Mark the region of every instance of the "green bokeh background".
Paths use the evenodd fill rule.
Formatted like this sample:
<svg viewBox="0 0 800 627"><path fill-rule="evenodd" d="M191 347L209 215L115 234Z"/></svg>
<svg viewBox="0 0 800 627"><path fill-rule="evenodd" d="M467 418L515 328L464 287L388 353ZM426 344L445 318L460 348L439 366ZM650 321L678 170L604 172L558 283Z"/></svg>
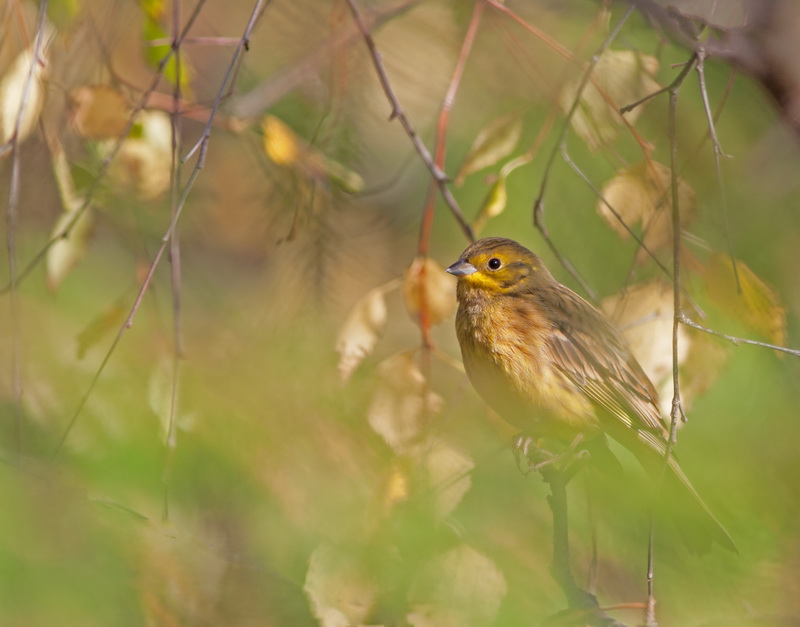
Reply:
<svg viewBox="0 0 800 627"><path fill-rule="evenodd" d="M369 624L402 623L413 604L409 587L429 563L451 547L467 544L489 559L507 583L494 625L539 624L565 604L549 573L551 521L542 480L519 472L506 440L461 372L433 356L427 384L445 401L429 426L430 437L455 448L474 463L470 488L457 507L441 519L413 461L397 455L366 423L370 401L381 383L377 368L389 355L420 347L420 333L397 291L387 295L388 321L384 336L345 386L337 374L336 337L349 309L368 290L401 275L414 257L428 177L380 92L362 41L339 47L330 44L351 22L344 3L274 1L261 19L220 119L230 119L241 103L236 97L266 83L274 88L244 132L214 128L207 158L179 224L182 264L180 321L184 353L177 367L177 439L171 456L164 445L164 418L174 383L175 333L168 259L161 264L129 330L125 331L57 455L52 455L88 390L125 315L100 334L79 358L78 334L115 305L127 312L169 221L169 197L146 202L106 181L98 193L95 233L82 261L55 293L47 289L39 266L16 288L20 317L12 322L10 294L0 302L0 409L3 463L0 467L0 623L7 625L317 625L305 588L310 556L323 545L350 556L367 583L351 584L335 568L331 576L349 595L370 597ZM705 556L691 555L667 522L656 528L656 585L660 625L778 625L800 620L799 455L800 361L759 347L728 345L729 356L707 393L695 399L677 445L684 469L739 545L738 555L715 548ZM721 167L727 207L726 219L695 74L680 89L677 136L682 175L697 191L698 214L686 229L716 251L732 250L777 293L786 311L788 345L797 347L800 251L798 143L758 87L719 61L706 66L711 107L726 99L716 128L726 154ZM454 174L479 129L509 110L523 114L522 152L554 110L555 124L531 163L510 175L507 210L488 224L483 234L512 236L541 254L559 279L577 289L532 225L531 208L564 117L553 105L556 87L577 70L546 45L488 5L450 117L446 171ZM59 31L43 120L59 132L79 181L97 171L96 158L69 126L65 92L82 84L109 81L106 63L137 89L147 84L152 71L142 55L141 12L133 3L50 2ZM598 567L594 588L603 606L643 602L650 485L637 467L621 456L630 471L622 481L580 476L570 488L574 571L584 584L596 534ZM385 23L375 35L398 97L426 144L433 145L435 121L471 11L471 3L436 1L413 6ZM557 246L602 298L629 284L636 243L621 240L597 214L595 194L557 156L545 199L547 225ZM42 251L60 209L46 146L37 131L22 147L19 224L13 234L19 267ZM258 123L264 111L279 117L317 149L365 176L367 192L352 197L319 175L270 163L261 149ZM585 60L607 34L596 3L508 2L511 9ZM641 148L624 131L610 149L592 153L573 132L566 139L570 156L598 187L623 164L641 159ZM665 41L636 14L613 45L658 56L661 83L670 82L689 53ZM218 90L231 48L190 46L195 101L209 106ZM208 2L193 30L197 36L240 38L251 6ZM443 267L454 261L467 242L442 202L438 203L430 254ZM651 102L636 126L658 162L669 163L666 97ZM454 194L468 218L475 215L491 185L488 171L473 175ZM706 324L722 331L767 341L734 317L712 309ZM451 316L432 331L437 350L458 360ZM20 346L21 402L16 409L11 357L14 341ZM2 24L6 58L22 40L9 20ZM392 476L407 480L407 499L388 503ZM0 162L0 198L9 198L10 156ZM686 275L698 301L708 301L695 266ZM184 121L185 147L193 145L203 127ZM642 619L636 607L614 614L631 625ZM486 624L476 611L449 624ZM636 268L636 281L657 275L652 264ZM702 261L708 250L689 242L686 249ZM31 21L33 2L13 8ZM75 43L90 36L108 52ZM376 1L364 6L381 14L388 6Z"/></svg>

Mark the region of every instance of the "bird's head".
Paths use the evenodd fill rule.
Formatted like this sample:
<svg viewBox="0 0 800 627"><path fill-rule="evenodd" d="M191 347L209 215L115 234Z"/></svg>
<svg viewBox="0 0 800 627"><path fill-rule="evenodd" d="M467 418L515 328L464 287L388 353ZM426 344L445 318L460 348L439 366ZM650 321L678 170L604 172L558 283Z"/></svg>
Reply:
<svg viewBox="0 0 800 627"><path fill-rule="evenodd" d="M526 291L552 283L554 279L539 257L526 248L511 239L491 237L478 240L465 250L458 261L448 267L446 271L457 277L461 286L496 294L505 294Z"/></svg>

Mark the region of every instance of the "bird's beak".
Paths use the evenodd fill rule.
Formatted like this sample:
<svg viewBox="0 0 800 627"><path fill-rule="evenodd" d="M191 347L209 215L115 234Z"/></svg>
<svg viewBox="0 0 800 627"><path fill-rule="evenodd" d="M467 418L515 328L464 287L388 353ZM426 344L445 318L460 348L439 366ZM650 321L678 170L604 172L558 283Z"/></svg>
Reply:
<svg viewBox="0 0 800 627"><path fill-rule="evenodd" d="M446 269L447 272L457 277L463 277L476 272L477 268L465 259L460 259Z"/></svg>

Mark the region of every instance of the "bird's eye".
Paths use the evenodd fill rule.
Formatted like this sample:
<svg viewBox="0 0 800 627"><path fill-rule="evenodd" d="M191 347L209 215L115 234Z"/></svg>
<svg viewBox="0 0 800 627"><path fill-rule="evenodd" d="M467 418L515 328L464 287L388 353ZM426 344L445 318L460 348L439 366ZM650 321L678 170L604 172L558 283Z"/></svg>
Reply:
<svg viewBox="0 0 800 627"><path fill-rule="evenodd" d="M487 263L489 269L492 270L497 270L501 267L502 263L500 259L494 257L490 259L489 258L488 265Z"/></svg>

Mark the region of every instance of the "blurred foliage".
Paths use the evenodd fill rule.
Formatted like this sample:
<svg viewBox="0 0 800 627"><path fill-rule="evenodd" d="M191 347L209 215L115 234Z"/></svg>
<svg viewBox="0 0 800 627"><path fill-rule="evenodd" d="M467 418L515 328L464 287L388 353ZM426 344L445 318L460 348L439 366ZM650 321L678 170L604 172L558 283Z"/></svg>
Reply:
<svg viewBox="0 0 800 627"><path fill-rule="evenodd" d="M551 520L541 477L520 472L509 449L512 430L489 412L465 380L452 327L452 281L442 271L468 243L442 201L437 203L429 260L419 256L417 236L430 176L391 111L346 1L267 2L229 85L222 81L256 2L203 2L185 40L147 93L179 18L182 31L196 3L51 0L39 61L32 66L38 2L5 0L0 9L0 140L11 141L26 80L31 84L15 147L0 154L0 198L5 199L3 284L26 270L0 304L0 499L0 622L4 625L535 625L565 606L550 573ZM576 101L583 69L626 9L613 3L507 1L508 14L486 3L450 114L444 170L459 182L451 188L466 217L486 235L512 236L541 254L560 280L576 286L532 225L532 207L573 103L576 111L563 146L578 173L558 154L547 179L543 213L553 240L629 335L670 406L672 283L596 195L602 189L635 234L671 269L670 148L667 95L658 96L624 120L614 110L674 79L690 55L635 12L597 64L595 79ZM656 591L660 625L794 624L800 617L800 498L799 359L685 330L679 354L690 421L679 432L678 454L688 475L736 540L740 554L691 555L680 540L681 511L667 511L656 528ZM684 307L693 320L726 333L798 346L800 235L799 145L760 88L720 60L705 64L708 94L724 153L720 186L696 74L680 86L676 137L684 218ZM633 460L618 451L627 472L621 479L582 473L570 486L574 570L606 606L644 601L648 510L652 489ZM474 8L464 1L386 2L357 2L371 27L393 89L426 146L434 146L437 119ZM127 329L125 324L184 189L189 189L175 235ZM173 154L173 128L181 159L200 138L221 92L208 146L179 165ZM642 620L636 607L614 613L628 624ZM683 2L686 12L709 10L706 2ZM172 117L179 75L182 116ZM732 2L720 20L741 18ZM201 153L204 167L189 181Z"/></svg>

